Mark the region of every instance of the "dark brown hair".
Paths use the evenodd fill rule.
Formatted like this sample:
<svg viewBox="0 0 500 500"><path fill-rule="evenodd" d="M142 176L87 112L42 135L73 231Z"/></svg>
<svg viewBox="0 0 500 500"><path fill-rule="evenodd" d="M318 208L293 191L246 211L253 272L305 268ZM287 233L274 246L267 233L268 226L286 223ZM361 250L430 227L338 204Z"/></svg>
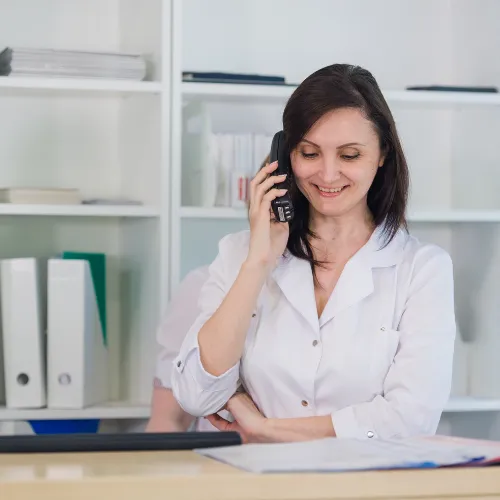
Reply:
<svg viewBox="0 0 500 500"><path fill-rule="evenodd" d="M293 93L287 103L283 115L283 127L287 151L291 154L314 124L328 112L342 108L355 108L361 110L366 118L372 122L379 137L381 150L385 156L384 165L379 168L367 195L367 204L376 226L383 226L384 246L391 241L401 227L407 230L406 211L409 183L409 174L407 164L391 112L375 79L369 71L360 67L346 64L335 64L323 68L313 73L302 82ZM314 259L310 239L315 237L309 226L309 202L300 191L293 179L293 172L290 172L290 192L295 210L294 218L290 224L290 234L287 247L292 255L310 262L313 269L322 264Z"/></svg>

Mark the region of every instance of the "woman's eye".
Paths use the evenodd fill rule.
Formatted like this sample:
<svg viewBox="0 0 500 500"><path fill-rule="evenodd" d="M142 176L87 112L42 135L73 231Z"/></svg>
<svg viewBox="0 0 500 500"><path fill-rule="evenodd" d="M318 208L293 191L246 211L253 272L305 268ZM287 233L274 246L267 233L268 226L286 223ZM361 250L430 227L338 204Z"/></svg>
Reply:
<svg viewBox="0 0 500 500"><path fill-rule="evenodd" d="M351 161L357 159L359 156L359 154L356 154L352 155L342 155L342 159L349 161Z"/></svg>
<svg viewBox="0 0 500 500"><path fill-rule="evenodd" d="M316 157L317 157L317 153L311 153L301 152L301 155L306 159L312 159Z"/></svg>

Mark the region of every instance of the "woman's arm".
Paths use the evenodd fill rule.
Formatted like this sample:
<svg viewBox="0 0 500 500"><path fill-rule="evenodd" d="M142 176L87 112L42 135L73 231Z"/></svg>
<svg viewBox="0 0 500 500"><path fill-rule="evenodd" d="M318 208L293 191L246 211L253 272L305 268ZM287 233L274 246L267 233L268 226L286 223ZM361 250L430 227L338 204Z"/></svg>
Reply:
<svg viewBox="0 0 500 500"><path fill-rule="evenodd" d="M326 416L319 416L284 419L276 419L272 418L268 419L262 427L260 441L267 442L283 442L304 441L324 438L329 437L337 437L332 422L331 415Z"/></svg>
<svg viewBox="0 0 500 500"><path fill-rule="evenodd" d="M174 397L172 391L166 387L155 386L153 390L151 409L151 416L146 428L146 432L186 432L191 425L194 419L192 416L183 411Z"/></svg>
<svg viewBox="0 0 500 500"><path fill-rule="evenodd" d="M228 401L227 408L235 420L231 422L215 414L207 417L212 424L221 431L238 431L242 437L243 442L286 442L312 440L327 437L335 437L335 433L330 416L318 416L298 418L284 418L280 419L264 417L260 412L250 397L245 393L238 393Z"/></svg>
<svg viewBox="0 0 500 500"><path fill-rule="evenodd" d="M252 313L263 285L271 267L286 248L288 237L288 224L272 223L270 213L271 201L278 196L283 195L286 190L273 189L274 183L283 181L283 176L268 176L278 167L276 162L261 169L252 181L249 213L250 223L250 243L247 257L243 264L237 277L221 304L200 330L198 336L201 363L206 371L213 376L220 376L236 364L241 358Z"/></svg>
<svg viewBox="0 0 500 500"><path fill-rule="evenodd" d="M213 376L220 376L236 364L241 357L252 313L255 307L258 296L266 279L267 269L263 266L250 261L243 264L237 278L218 309L208 320L199 332L198 337L201 363L206 371Z"/></svg>
<svg viewBox="0 0 500 500"><path fill-rule="evenodd" d="M250 233L239 233L223 237L220 243L218 255L210 267L210 277L203 287L199 302L201 312L187 336L174 363L172 386L174 396L185 411L194 416L207 416L220 410L238 388L239 366L250 321L263 285L272 267L285 250L289 232L287 224L271 222L271 201L278 196L282 196L287 190L272 189L273 184L284 180L278 176L267 177L278 167L276 163L262 169L252 181L250 211Z"/></svg>

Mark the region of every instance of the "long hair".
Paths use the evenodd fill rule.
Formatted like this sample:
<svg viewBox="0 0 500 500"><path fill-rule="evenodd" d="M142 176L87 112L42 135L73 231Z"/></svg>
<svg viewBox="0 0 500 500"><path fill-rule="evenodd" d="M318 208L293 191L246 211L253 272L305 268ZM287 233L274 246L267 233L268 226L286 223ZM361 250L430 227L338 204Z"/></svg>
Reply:
<svg viewBox="0 0 500 500"><path fill-rule="evenodd" d="M360 67L346 64L334 64L318 70L305 79L295 90L288 101L283 113L283 127L286 149L290 155L314 124L327 113L340 108L353 108L361 110L366 118L372 122L379 138L381 151L385 154L384 168L378 168L376 175L367 195L367 203L375 225L379 226L383 225L384 245L388 244L394 237L400 228L407 229L406 210L409 186L409 174L407 164L392 114L375 79L370 72ZM291 254L310 263L314 274L315 268L322 264L314 258L310 240L315 237L310 228L310 214L308 201L298 188L291 170L290 175L290 191L295 211L294 219L290 222L290 235L286 246Z"/></svg>

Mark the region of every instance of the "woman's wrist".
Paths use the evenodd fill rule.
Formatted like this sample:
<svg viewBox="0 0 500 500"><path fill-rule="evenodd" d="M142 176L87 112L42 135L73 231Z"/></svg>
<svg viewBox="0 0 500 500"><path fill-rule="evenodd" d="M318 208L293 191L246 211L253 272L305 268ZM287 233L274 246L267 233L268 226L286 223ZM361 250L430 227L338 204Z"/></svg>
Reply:
<svg viewBox="0 0 500 500"><path fill-rule="evenodd" d="M255 277L260 277L264 281L269 272L270 267L268 262L261 260L255 259L249 256L243 263L241 269L242 273L248 273Z"/></svg>

